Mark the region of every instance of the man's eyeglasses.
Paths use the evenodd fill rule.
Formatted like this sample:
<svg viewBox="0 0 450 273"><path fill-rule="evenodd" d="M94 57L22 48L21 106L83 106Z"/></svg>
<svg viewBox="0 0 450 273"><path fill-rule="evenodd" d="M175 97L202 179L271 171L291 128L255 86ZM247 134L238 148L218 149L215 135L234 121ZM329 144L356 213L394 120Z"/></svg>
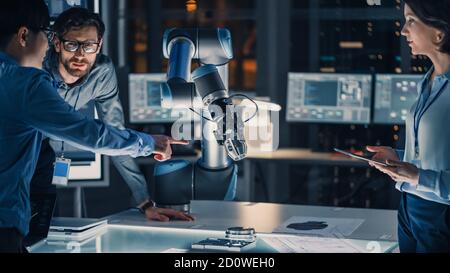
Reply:
<svg viewBox="0 0 450 273"><path fill-rule="evenodd" d="M86 54L93 54L98 52L100 46L100 42L83 42L73 41L62 39L60 39L62 43L64 49L69 52L73 53L78 51L80 47L81 47Z"/></svg>
<svg viewBox="0 0 450 273"><path fill-rule="evenodd" d="M55 33L51 28L47 27L41 27L39 30L44 32L46 35L49 42L52 42L55 36Z"/></svg>

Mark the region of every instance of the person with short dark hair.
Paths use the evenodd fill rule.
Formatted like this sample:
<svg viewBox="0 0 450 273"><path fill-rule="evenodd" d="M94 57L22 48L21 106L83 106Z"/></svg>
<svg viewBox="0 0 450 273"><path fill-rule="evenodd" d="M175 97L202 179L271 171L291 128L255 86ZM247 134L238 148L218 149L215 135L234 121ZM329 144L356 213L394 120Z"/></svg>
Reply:
<svg viewBox="0 0 450 273"><path fill-rule="evenodd" d="M114 128L99 121L90 119L77 112L59 96L48 73L40 69L48 47L49 29L49 13L44 0L15 0L3 2L0 11L0 149L2 155L0 159L0 252L22 252L22 238L27 235L31 216L30 199L30 182L37 162L42 140L44 135L64 141L77 147L113 156L126 155L136 157L154 155L163 160L171 157L171 144L188 144L184 141L175 141L169 137L156 139L149 135L131 130Z"/></svg>
<svg viewBox="0 0 450 273"><path fill-rule="evenodd" d="M23 1L18 2L14 1L9 1L2 4L2 8L0 10L0 49L6 49L9 45L13 36L17 36L18 32L22 27L26 27L28 29L22 32L27 41L34 39L32 42L42 42L39 38L42 33L50 34L49 26L50 20L47 7L43 1ZM41 67L42 65L42 52L37 52L40 50L45 50L47 48L37 45L33 48L16 48L17 51L21 50L23 57L27 62L24 66ZM19 5L26 2L28 5Z"/></svg>
<svg viewBox="0 0 450 273"><path fill-rule="evenodd" d="M108 125L121 129L125 128L125 122L122 104L119 98L119 91L115 68L110 58L100 52L103 42L103 38L105 31L105 26L99 15L84 8L72 8L63 12L56 20L52 28L55 34L43 68L49 72L57 85L58 94L78 111L92 101L99 113L100 118ZM118 156L111 159L130 189L136 204L139 208L146 207L144 214L149 220L168 221L172 218L189 221L193 219L189 215L175 210L159 208L145 205L149 203L153 204L150 198L146 180L133 158L129 156ZM55 192L55 188L52 184L52 173L55 154L50 146L49 141L45 140L42 146L37 168L31 183L31 194ZM165 137L152 136L156 139Z"/></svg>
<svg viewBox="0 0 450 273"><path fill-rule="evenodd" d="M404 13L406 21L401 34L406 37L414 55L425 55L432 61L433 66L419 85L419 96L408 115L406 126L406 146L404 151L397 151L387 147L368 147L369 151L377 153L373 159L386 161L390 166L386 167L376 164L371 165L390 176L397 184L397 189L403 192L398 217L399 226L398 232L400 251L405 253L426 252L450 252L450 132L447 127L450 123L450 0L404 0Z"/></svg>
<svg viewBox="0 0 450 273"><path fill-rule="evenodd" d="M99 40L103 39L106 29L105 25L100 16L100 15L93 12L85 8L78 7L74 7L67 10L62 13L57 17L53 26L52 27L53 31L57 33L58 36L62 37L75 28L94 27L97 29L97 35Z"/></svg>

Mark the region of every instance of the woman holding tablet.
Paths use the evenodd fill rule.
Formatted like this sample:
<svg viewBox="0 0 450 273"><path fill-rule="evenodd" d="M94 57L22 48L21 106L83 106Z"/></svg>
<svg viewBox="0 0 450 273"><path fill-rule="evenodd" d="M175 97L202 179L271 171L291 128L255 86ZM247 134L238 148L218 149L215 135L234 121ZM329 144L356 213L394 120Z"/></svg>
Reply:
<svg viewBox="0 0 450 273"><path fill-rule="evenodd" d="M398 233L401 252L409 253L414 252L450 252L450 98L450 0L404 0L405 4L404 11L406 22L402 31L414 55L425 55L432 61L433 66L419 85L419 96L408 115L406 126L406 146L404 151L397 151L387 147L367 147L368 151L376 153L373 159L387 163L389 167L374 163L369 164L391 177L397 184L397 188L403 193L398 218L399 224Z"/></svg>

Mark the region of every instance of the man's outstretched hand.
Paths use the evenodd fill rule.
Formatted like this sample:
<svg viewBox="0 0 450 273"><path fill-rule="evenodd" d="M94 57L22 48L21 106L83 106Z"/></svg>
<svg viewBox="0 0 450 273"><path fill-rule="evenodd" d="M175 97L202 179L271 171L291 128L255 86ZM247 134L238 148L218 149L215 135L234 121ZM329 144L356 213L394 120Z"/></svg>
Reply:
<svg viewBox="0 0 450 273"><path fill-rule="evenodd" d="M153 135L152 137L154 138L155 142L155 148L154 155L155 153L154 159L161 162L171 159L172 154L172 150L171 145L187 145L190 143L187 141L182 141L184 140L177 141L170 137L161 135Z"/></svg>

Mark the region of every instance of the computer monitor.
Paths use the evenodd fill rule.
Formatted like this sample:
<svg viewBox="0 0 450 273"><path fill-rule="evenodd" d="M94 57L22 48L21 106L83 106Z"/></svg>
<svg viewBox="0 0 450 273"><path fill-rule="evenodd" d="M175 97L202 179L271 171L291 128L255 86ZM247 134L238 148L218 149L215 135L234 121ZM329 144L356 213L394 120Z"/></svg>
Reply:
<svg viewBox="0 0 450 273"><path fill-rule="evenodd" d="M401 125L405 124L407 116L419 94L418 93L418 85L424 75L411 75L389 74L376 74L375 94L374 117L374 124Z"/></svg>
<svg viewBox="0 0 450 273"><path fill-rule="evenodd" d="M369 124L371 115L372 76L363 74L339 74L289 73L287 112L287 122L294 122L325 123L342 124Z"/></svg>
<svg viewBox="0 0 450 273"><path fill-rule="evenodd" d="M173 123L180 119L180 115L187 118L181 119L185 121L189 120L199 121L200 117L187 108L183 109L163 109L161 106L161 91L160 87L162 83L165 83L167 78L166 74L156 73L158 74L129 74L129 109L130 123L135 124L164 123Z"/></svg>
<svg viewBox="0 0 450 273"><path fill-rule="evenodd" d="M99 12L99 0L45 0L48 6L51 19L54 20L63 12L68 9L74 7L80 7L87 8L97 13Z"/></svg>
<svg viewBox="0 0 450 273"><path fill-rule="evenodd" d="M64 157L72 160L69 175L69 180L68 187L109 187L109 159L105 156L99 154L95 154L89 151L82 150L72 146L67 143L64 143ZM98 118L98 114L93 102L87 105L78 111L88 117ZM62 142L51 140L50 144L54 150L57 156L61 156L62 146Z"/></svg>

